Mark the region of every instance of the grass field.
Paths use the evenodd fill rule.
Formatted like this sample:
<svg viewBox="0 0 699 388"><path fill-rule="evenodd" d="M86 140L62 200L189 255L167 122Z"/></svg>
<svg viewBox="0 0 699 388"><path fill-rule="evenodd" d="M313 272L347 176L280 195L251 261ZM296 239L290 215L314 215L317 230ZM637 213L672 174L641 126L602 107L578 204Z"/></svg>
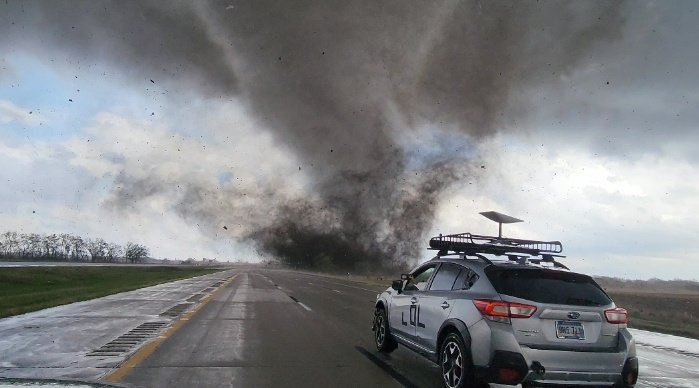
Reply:
<svg viewBox="0 0 699 388"><path fill-rule="evenodd" d="M183 267L137 266L130 267L114 266L86 267L40 267L0 268L0 318L15 315L79 301L87 300L112 294L136 289L166 282L212 273L219 270L210 268Z"/></svg>
<svg viewBox="0 0 699 388"><path fill-rule="evenodd" d="M699 319L699 294L682 294L645 292L640 290L634 291L623 291L607 290L617 305L628 310L630 318L629 326L634 328L681 336L699 339L699 327L697 323Z"/></svg>

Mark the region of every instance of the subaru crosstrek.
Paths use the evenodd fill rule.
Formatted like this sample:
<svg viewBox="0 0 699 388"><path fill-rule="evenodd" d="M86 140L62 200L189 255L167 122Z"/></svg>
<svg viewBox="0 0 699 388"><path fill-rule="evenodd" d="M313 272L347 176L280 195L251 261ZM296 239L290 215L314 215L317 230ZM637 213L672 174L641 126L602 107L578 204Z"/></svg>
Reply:
<svg viewBox="0 0 699 388"><path fill-rule="evenodd" d="M628 311L617 307L608 295L590 276L572 272L555 260L562 247L559 242L546 242L464 234L434 237L429 246L440 251L436 257L403 276L377 297L373 329L377 351L388 353L401 344L431 359L441 367L443 386L451 388L485 386L489 383L530 386L552 385L633 387L639 372L634 339L627 329Z"/></svg>

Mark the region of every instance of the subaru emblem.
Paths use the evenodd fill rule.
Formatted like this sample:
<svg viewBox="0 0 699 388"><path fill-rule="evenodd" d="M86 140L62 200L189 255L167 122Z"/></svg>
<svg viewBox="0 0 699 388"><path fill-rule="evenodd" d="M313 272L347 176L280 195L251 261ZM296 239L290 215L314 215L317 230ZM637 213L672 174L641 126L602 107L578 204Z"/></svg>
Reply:
<svg viewBox="0 0 699 388"><path fill-rule="evenodd" d="M568 318L575 320L579 318L580 317L580 313L576 312L570 312L567 314Z"/></svg>

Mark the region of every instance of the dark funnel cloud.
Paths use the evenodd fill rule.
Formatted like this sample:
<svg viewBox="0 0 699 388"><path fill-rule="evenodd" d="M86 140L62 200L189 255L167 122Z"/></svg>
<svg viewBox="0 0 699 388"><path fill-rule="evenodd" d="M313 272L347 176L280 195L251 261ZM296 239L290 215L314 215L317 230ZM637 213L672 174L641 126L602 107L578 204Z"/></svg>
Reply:
<svg viewBox="0 0 699 388"><path fill-rule="evenodd" d="M129 61L138 60L143 69L169 69L169 82L193 85L201 94L226 93L244 100L260 124L298 157L306 174L312 175L314 185L306 198L290 198L274 194L274 187L262 188L258 206L269 210L263 213L234 201L240 190L204 187L196 181L179 183L189 189L175 208L184 218L195 219L218 230L227 217L242 222L239 237L292 265L332 268L368 268L379 263L386 266L413 262L425 245L425 234L432 225L435 209L447 188L465 179L474 179L473 145L496 132L514 130L512 123L535 106L515 98L522 89L542 83L553 83L589 60L596 46L618 38L623 21L620 2L382 1L228 1L205 3L100 2L80 3L13 3L13 8L30 7L46 26L46 32L60 48L94 56L130 71ZM119 175L114 204L136 200L139 181L126 171ZM163 177L153 176L144 195L150 195ZM67 29L78 20L79 33Z"/></svg>
<svg viewBox="0 0 699 388"><path fill-rule="evenodd" d="M207 96L235 93L237 80L227 59L221 55L219 46L208 33L204 22L197 18L191 3L184 2L98 1L85 0L81 1L11 1L0 3L0 45L5 56L30 52L44 52L53 65L60 66L61 61L53 61L54 58L69 58L72 73L77 73L80 68L98 64L117 65L119 71L138 83L149 80L167 81L170 86L177 86L183 90L194 87Z"/></svg>

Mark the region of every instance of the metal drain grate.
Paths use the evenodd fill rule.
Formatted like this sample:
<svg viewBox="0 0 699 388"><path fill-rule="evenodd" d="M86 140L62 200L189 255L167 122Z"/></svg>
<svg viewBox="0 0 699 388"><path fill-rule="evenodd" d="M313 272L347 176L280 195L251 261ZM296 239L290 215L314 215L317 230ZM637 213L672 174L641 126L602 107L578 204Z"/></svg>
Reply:
<svg viewBox="0 0 699 388"><path fill-rule="evenodd" d="M205 295L203 294L196 294L191 296L186 300L189 302L197 302L201 300Z"/></svg>
<svg viewBox="0 0 699 388"><path fill-rule="evenodd" d="M217 287L221 286L224 282L225 281L219 281L217 282L212 284L211 287Z"/></svg>
<svg viewBox="0 0 699 388"><path fill-rule="evenodd" d="M160 316L172 317L173 318L178 317L192 306L192 303L181 303L176 305L161 313Z"/></svg>
<svg viewBox="0 0 699 388"><path fill-rule="evenodd" d="M128 352L146 340L152 337L160 331L163 327L167 326L168 322L146 322L95 350L87 354L87 356L118 356Z"/></svg>

